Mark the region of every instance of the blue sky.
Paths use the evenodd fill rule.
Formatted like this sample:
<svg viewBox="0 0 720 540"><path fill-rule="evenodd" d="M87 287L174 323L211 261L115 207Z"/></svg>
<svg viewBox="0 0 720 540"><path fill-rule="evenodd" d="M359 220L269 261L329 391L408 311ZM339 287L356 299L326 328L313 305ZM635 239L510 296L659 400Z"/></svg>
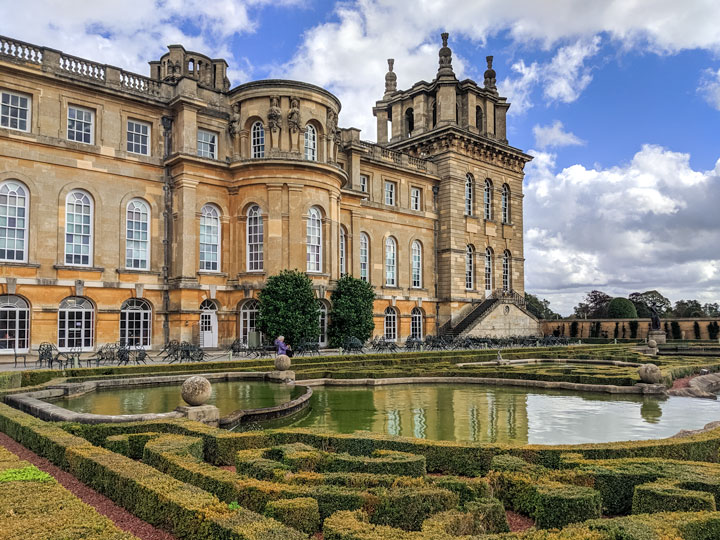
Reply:
<svg viewBox="0 0 720 540"><path fill-rule="evenodd" d="M449 31L456 75L482 81L486 54L494 55L500 90L513 103L508 123L510 143L536 156L525 178L526 289L550 300L557 311L566 314L594 287L616 296L656 288L672 299L696 298L704 302L720 302L720 27L720 1L687 0L681 4L667 0L424 0L413 2L365 0L354 2L291 0L126 0L122 3L84 0L61 2L27 0L20 12L10 3L0 3L0 33L146 74L148 60L158 59L170 42L228 60L233 84L270 77L294 78L318 84L337 94L344 105L339 124L361 128L365 139L375 139L371 106L383 93L387 58L394 57L399 89L422 79L431 80L436 74L440 32Z"/></svg>

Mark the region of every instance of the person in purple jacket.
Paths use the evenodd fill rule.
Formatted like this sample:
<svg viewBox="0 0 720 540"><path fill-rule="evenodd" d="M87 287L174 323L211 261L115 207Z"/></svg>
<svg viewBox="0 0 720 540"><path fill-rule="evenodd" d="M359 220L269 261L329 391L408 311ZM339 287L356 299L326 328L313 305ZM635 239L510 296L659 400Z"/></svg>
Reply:
<svg viewBox="0 0 720 540"><path fill-rule="evenodd" d="M291 358L293 355L292 349L290 345L286 344L284 341L284 336L280 335L275 341L274 344L276 348L277 355L286 355Z"/></svg>

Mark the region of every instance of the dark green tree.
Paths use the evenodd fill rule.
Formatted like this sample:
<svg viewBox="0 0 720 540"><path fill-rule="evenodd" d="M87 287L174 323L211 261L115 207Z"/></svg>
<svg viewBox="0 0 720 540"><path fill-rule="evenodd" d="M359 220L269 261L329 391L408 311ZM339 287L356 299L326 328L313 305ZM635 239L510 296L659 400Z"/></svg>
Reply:
<svg viewBox="0 0 720 540"><path fill-rule="evenodd" d="M629 295L629 299L635 306L638 317L645 318L649 318L651 315L650 305L654 305L656 308L660 317L666 316L671 309L672 305L669 299L665 297L655 289L641 293L635 292Z"/></svg>
<svg viewBox="0 0 720 540"><path fill-rule="evenodd" d="M635 306L630 300L620 297L612 299L608 305L608 317L613 318L637 318L637 312Z"/></svg>
<svg viewBox="0 0 720 540"><path fill-rule="evenodd" d="M586 295L585 301L580 303L574 309L575 316L581 318L607 318L608 314L607 311L609 302L611 301L612 297L601 291L594 290Z"/></svg>
<svg viewBox="0 0 720 540"><path fill-rule="evenodd" d="M294 346L305 340L317 340L320 334L319 321L319 306L312 287L312 282L307 275L297 270L284 270L279 274L268 278L266 286L259 294L260 303L257 323L259 328L270 340L274 340L278 335L283 335L287 343Z"/></svg>
<svg viewBox="0 0 720 540"><path fill-rule="evenodd" d="M707 317L720 317L720 304L716 303L707 303L703 305L703 309Z"/></svg>
<svg viewBox="0 0 720 540"><path fill-rule="evenodd" d="M354 337L365 343L372 335L374 330L373 310L375 294L373 288L368 282L346 275L338 280L331 297L332 306L329 315L330 322L328 331L331 346L336 347L342 346L347 338Z"/></svg>
<svg viewBox="0 0 720 540"><path fill-rule="evenodd" d="M700 338L701 340L701 330L698 321L695 321L693 325L695 339L699 340Z"/></svg>
<svg viewBox="0 0 720 540"><path fill-rule="evenodd" d="M525 296L526 308L539 319L543 319L547 320L560 318L559 314L553 311L550 307L550 303L547 299L542 299L532 294L525 292Z"/></svg>
<svg viewBox="0 0 720 540"><path fill-rule="evenodd" d="M680 300L676 302L672 312L675 317L680 317L684 318L691 317L703 317L706 315L700 302L696 300Z"/></svg>

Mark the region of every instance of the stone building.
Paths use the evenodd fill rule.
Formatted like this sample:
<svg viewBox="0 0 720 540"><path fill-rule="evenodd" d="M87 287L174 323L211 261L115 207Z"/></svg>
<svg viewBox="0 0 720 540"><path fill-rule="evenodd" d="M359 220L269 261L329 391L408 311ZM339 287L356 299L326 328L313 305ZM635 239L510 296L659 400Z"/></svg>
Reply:
<svg viewBox="0 0 720 540"><path fill-rule="evenodd" d="M347 272L374 285L376 334L396 340L436 333L537 334L537 322L523 308L522 170L529 157L506 142L505 118L509 104L497 92L490 58L483 86L455 77L445 33L437 78L398 92L391 60L384 95L373 110L378 122L378 143L362 141L358 129L337 127L341 104L330 92L311 84L286 80L253 81L230 89L226 63L173 45L159 61L150 62L150 78L46 48L0 36L0 350L25 350L47 341L63 349L93 350L104 343L122 341L139 347L159 348L171 339L195 341L205 347L223 346L254 331L258 294L267 278L283 269L302 269L311 277L321 306L321 326L324 330L334 281Z"/></svg>

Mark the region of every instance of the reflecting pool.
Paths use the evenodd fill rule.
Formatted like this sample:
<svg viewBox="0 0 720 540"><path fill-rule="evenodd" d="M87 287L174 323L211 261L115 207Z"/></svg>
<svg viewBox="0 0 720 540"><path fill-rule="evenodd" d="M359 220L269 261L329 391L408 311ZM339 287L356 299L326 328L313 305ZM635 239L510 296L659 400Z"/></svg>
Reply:
<svg viewBox="0 0 720 540"><path fill-rule="evenodd" d="M118 388L92 392L75 398L55 400L53 404L77 412L107 415L158 413L170 412L180 405L185 405L180 394L180 384L166 386ZM275 406L293 399L303 393L303 389L292 385L251 381L212 382L212 395L207 403L219 407L221 417L239 409L248 409Z"/></svg>
<svg viewBox="0 0 720 540"><path fill-rule="evenodd" d="M291 426L317 428L344 433L363 430L379 433L428 439L523 444L570 444L658 438L671 436L683 429L697 429L712 421L720 420L720 403L704 399L673 397L666 399L628 395L623 396L599 393L461 384L413 385L408 384L372 387L314 387L310 412Z"/></svg>

